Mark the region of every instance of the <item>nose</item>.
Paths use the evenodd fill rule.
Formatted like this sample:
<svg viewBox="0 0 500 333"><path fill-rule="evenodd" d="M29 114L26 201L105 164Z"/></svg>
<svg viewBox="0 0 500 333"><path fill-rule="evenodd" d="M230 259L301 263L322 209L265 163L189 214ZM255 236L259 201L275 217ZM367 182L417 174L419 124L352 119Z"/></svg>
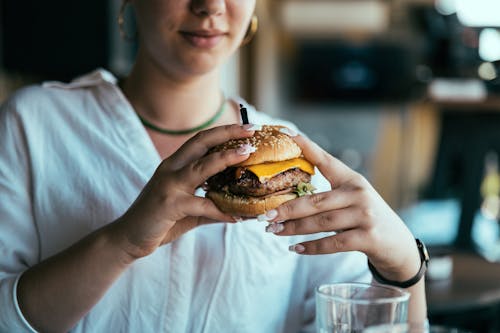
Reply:
<svg viewBox="0 0 500 333"><path fill-rule="evenodd" d="M195 15L200 16L215 16L220 15L224 13L226 9L226 5L225 0L193 0L191 4L191 9Z"/></svg>

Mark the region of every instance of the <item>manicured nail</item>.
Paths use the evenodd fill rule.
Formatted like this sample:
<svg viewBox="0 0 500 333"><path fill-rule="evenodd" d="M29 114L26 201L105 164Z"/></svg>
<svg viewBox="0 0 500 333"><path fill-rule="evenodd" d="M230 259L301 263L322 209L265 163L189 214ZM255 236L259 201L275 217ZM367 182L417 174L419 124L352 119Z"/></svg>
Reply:
<svg viewBox="0 0 500 333"><path fill-rule="evenodd" d="M246 155L252 153L256 151L256 148L253 146L249 144L244 144L240 146L239 146L237 150L237 154L242 155Z"/></svg>
<svg viewBox="0 0 500 333"><path fill-rule="evenodd" d="M284 230L284 225L281 223L270 223L265 229L266 232L273 233L278 233Z"/></svg>
<svg viewBox="0 0 500 333"><path fill-rule="evenodd" d="M262 126L261 125L253 124L246 124L242 126L244 130L249 131L258 131L262 130Z"/></svg>
<svg viewBox="0 0 500 333"><path fill-rule="evenodd" d="M299 244L294 244L296 245L290 245L289 247L289 251L299 253L301 253L305 251L305 247L303 245Z"/></svg>
<svg viewBox="0 0 500 333"><path fill-rule="evenodd" d="M289 136L294 137L298 135L299 134L295 131L291 129L284 127L279 129L280 132Z"/></svg>
<svg viewBox="0 0 500 333"><path fill-rule="evenodd" d="M261 214L257 216L258 221L268 221L272 220L277 217L278 213L278 211L274 209L273 209L263 214Z"/></svg>

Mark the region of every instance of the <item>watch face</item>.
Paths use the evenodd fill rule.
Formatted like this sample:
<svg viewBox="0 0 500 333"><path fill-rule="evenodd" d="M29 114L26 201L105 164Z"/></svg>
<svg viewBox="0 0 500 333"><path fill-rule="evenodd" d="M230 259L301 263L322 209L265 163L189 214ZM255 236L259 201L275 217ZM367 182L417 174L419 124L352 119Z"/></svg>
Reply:
<svg viewBox="0 0 500 333"><path fill-rule="evenodd" d="M427 262L429 261L430 257L427 249L424 243L417 239L418 247L420 251L424 261Z"/></svg>

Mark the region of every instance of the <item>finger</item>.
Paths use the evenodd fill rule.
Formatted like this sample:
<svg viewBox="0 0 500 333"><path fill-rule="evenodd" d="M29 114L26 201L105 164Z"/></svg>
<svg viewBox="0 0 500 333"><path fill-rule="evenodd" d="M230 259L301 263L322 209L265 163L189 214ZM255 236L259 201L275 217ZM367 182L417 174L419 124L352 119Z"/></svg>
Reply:
<svg viewBox="0 0 500 333"><path fill-rule="evenodd" d="M234 124L216 127L200 132L190 139L170 157L168 159L166 163L170 168L170 170L177 170L183 167L189 163L202 157L208 152L210 148L223 143L232 139L251 137L259 126L249 124L245 125Z"/></svg>
<svg viewBox="0 0 500 333"><path fill-rule="evenodd" d="M356 173L339 160L327 152L315 143L306 137L301 135L298 135L293 138L297 144L301 147L304 157L318 168L322 174L326 177L333 187L346 181L351 178Z"/></svg>
<svg viewBox="0 0 500 333"><path fill-rule="evenodd" d="M180 171L179 178L183 180L183 184L190 190L194 189L204 182L210 177L232 165L239 163L247 159L250 155L250 153L255 151L255 148L248 145L244 145L237 149L233 149L209 154L195 161L190 163Z"/></svg>
<svg viewBox="0 0 500 333"><path fill-rule="evenodd" d="M220 211L210 199L199 197L194 197L194 196L184 201L180 208L183 213L187 216L196 217L201 217L217 221L226 222L236 222L235 218L231 216Z"/></svg>
<svg viewBox="0 0 500 333"><path fill-rule="evenodd" d="M286 202L275 209L264 214L258 216L258 219L262 221L284 221L302 218L335 209L340 209L348 207L353 203L354 197L346 194L346 193L339 190L333 190L329 191L308 195Z"/></svg>
<svg viewBox="0 0 500 333"><path fill-rule="evenodd" d="M304 242L292 245L289 248L290 250L300 254L314 255L319 254L327 254L352 251L360 251L364 252L363 231L355 229L356 230L350 230L331 236L326 237L311 241Z"/></svg>
<svg viewBox="0 0 500 333"><path fill-rule="evenodd" d="M267 232L271 232L281 236L302 235L323 232L340 232L344 230L357 228L360 223L358 210L349 207L344 209L334 210L295 220L286 221L281 223L274 223L269 225L266 229Z"/></svg>

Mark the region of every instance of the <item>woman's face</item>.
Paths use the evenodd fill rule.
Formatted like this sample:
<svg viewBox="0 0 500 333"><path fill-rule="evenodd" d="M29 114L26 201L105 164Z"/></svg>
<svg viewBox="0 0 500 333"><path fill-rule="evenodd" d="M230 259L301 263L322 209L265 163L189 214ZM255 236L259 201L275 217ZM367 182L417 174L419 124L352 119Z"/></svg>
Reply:
<svg viewBox="0 0 500 333"><path fill-rule="evenodd" d="M146 57L162 70L170 74L183 77L207 73L213 70L233 53L239 46L247 29L255 7L256 0L132 0L136 12L140 43L140 56Z"/></svg>

